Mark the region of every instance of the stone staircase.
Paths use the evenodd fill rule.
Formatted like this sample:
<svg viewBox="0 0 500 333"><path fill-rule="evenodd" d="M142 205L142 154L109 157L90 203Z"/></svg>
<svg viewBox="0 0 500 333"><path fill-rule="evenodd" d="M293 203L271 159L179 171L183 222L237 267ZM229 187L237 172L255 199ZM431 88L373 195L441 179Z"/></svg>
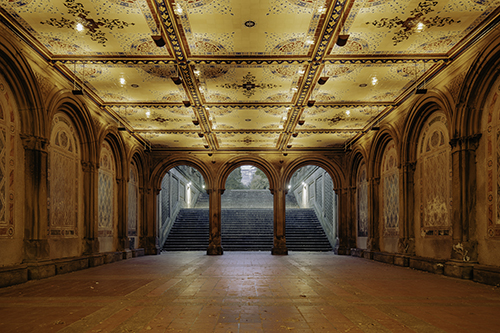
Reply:
<svg viewBox="0 0 500 333"><path fill-rule="evenodd" d="M221 234L221 240L224 251L271 251L273 244L273 221L272 196L268 190L257 191L231 190L223 194L221 222L222 227ZM175 251L206 250L208 246L209 228L208 194L201 194L194 209L182 209L173 225L171 230L163 247L163 251ZM313 209L299 209L293 197L287 197L286 228L287 246L290 251L332 251L331 246L319 222Z"/></svg>

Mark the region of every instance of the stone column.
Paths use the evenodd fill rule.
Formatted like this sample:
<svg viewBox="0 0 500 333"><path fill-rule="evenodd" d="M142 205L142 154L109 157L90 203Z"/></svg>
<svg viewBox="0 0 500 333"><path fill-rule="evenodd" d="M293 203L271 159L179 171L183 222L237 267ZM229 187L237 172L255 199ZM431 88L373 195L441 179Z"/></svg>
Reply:
<svg viewBox="0 0 500 333"><path fill-rule="evenodd" d="M128 227L127 219L128 213L128 182L127 177L120 178L122 179L117 178L116 180L118 189L118 223L117 228L118 246L118 250L121 251L129 250Z"/></svg>
<svg viewBox="0 0 500 333"><path fill-rule="evenodd" d="M48 219L47 202L47 172L48 154L47 150L48 144L48 140L39 137L22 135L22 141L25 152L25 187L26 191L24 208L25 216L24 261L31 262L48 259L50 254L50 250L47 238Z"/></svg>
<svg viewBox="0 0 500 333"><path fill-rule="evenodd" d="M98 228L98 165L88 161L82 161L83 178L84 218L84 233L83 244L84 254L92 254L99 253Z"/></svg>
<svg viewBox="0 0 500 333"><path fill-rule="evenodd" d="M345 189L335 188L334 190L337 195L338 201L337 208L338 206L337 216L338 214L338 230L337 234L338 236L339 242L336 247L336 254L341 255L349 255L351 246L350 241L350 229L349 206L349 189Z"/></svg>
<svg viewBox="0 0 500 333"><path fill-rule="evenodd" d="M371 251L380 251L380 221L379 210L380 204L379 200L380 196L379 191L380 177L375 177L370 180L368 187L368 206L368 214L369 218L368 225L368 241L367 248Z"/></svg>
<svg viewBox="0 0 500 333"><path fill-rule="evenodd" d="M452 139L450 143L452 150L451 154L452 160L452 222L453 240L452 259L463 261L477 261L477 239L474 239L475 230L476 190L477 186L476 179L476 150L478 147L481 134L476 135Z"/></svg>
<svg viewBox="0 0 500 333"><path fill-rule="evenodd" d="M160 254L161 250L159 244L158 233L157 208L157 197L161 189L158 189L150 187L144 187L144 194L142 197L142 203L145 211L143 222L141 225L143 226L143 236L140 240L140 246L144 248L145 254L149 255L153 255Z"/></svg>
<svg viewBox="0 0 500 333"><path fill-rule="evenodd" d="M400 200L400 238L398 244L398 252L403 254L414 255L415 253L415 225L414 212L415 188L414 179L416 167L416 162L407 162L400 170L400 198L403 200Z"/></svg>
<svg viewBox="0 0 500 333"><path fill-rule="evenodd" d="M206 191L209 195L209 245L207 251L207 255L223 255L223 249L221 243L221 196L225 189L210 189Z"/></svg>
<svg viewBox="0 0 500 333"><path fill-rule="evenodd" d="M286 195L287 191L282 188L277 189L271 189L271 193L273 194L273 209L274 213L273 226L273 242L272 255L287 255L288 253L286 242Z"/></svg>

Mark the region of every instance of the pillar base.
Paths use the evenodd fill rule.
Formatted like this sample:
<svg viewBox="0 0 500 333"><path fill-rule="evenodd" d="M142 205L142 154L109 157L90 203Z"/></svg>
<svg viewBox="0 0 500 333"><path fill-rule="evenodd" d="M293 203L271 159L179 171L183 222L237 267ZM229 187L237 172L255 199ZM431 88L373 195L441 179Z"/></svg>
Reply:
<svg viewBox="0 0 500 333"><path fill-rule="evenodd" d="M351 249L346 247L340 246L339 247L335 249L335 254L340 255L351 255Z"/></svg>
<svg viewBox="0 0 500 333"><path fill-rule="evenodd" d="M285 247L273 247L271 254L274 255L288 255L288 249Z"/></svg>
<svg viewBox="0 0 500 333"><path fill-rule="evenodd" d="M223 253L223 249L221 245L209 245L209 246L207 250L207 255L222 255Z"/></svg>
<svg viewBox="0 0 500 333"><path fill-rule="evenodd" d="M47 239L42 239L40 240L25 240L23 250L24 248L24 260L34 262L42 260L48 260L50 255L50 247Z"/></svg>

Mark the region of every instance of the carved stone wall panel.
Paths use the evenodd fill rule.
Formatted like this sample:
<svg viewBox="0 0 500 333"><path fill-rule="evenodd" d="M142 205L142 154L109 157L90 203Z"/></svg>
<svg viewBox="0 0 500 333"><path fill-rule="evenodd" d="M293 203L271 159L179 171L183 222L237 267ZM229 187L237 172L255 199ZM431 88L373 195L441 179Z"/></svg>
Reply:
<svg viewBox="0 0 500 333"><path fill-rule="evenodd" d="M423 237L444 236L451 236L451 162L450 157L451 151L445 116L441 114L431 116L424 126L420 136L419 142L418 171L417 170L418 183L420 187L419 195L420 219L421 234Z"/></svg>
<svg viewBox="0 0 500 333"><path fill-rule="evenodd" d="M128 236L137 236L138 216L138 202L139 194L138 196L139 191L138 184L138 172L135 163L130 164L130 171L128 187L128 224L127 222L128 229Z"/></svg>
<svg viewBox="0 0 500 333"><path fill-rule="evenodd" d="M16 167L16 162L15 138L17 131L15 119L15 111L17 108L14 104L14 98L12 93L4 81L0 78L0 171L0 238L11 238L15 235L14 212L15 192L14 183L14 179Z"/></svg>
<svg viewBox="0 0 500 333"><path fill-rule="evenodd" d="M397 154L394 142L390 141L387 145L382 160L382 171L381 173L383 209L383 232L384 236L399 236L399 171L397 165Z"/></svg>
<svg viewBox="0 0 500 333"><path fill-rule="evenodd" d="M79 194L81 193L80 180L80 163L79 140L75 133L74 127L71 121L66 115L59 113L53 118L50 142L48 153L49 160L48 181L48 226L47 231L49 237L72 237L78 235L78 216Z"/></svg>
<svg viewBox="0 0 500 333"><path fill-rule="evenodd" d="M368 185L366 165L362 163L358 170L357 179L356 193L357 203L357 215L358 237L368 237Z"/></svg>
<svg viewBox="0 0 500 333"><path fill-rule="evenodd" d="M497 80L487 99L485 107L485 115L486 119L483 123L483 131L486 137L486 162L485 160L487 183L487 233L488 237L496 238L500 237L500 103L499 99L500 95L500 80Z"/></svg>
<svg viewBox="0 0 500 333"><path fill-rule="evenodd" d="M99 237L112 237L113 233L115 209L116 175L115 158L110 146L107 142L103 142L101 149L99 173L98 178L98 230Z"/></svg>

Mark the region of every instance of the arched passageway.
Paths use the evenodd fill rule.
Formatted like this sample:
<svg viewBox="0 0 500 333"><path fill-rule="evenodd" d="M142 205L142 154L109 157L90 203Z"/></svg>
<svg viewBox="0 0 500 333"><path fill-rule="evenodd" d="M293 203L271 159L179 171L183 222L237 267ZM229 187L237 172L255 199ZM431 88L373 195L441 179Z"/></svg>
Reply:
<svg viewBox="0 0 500 333"><path fill-rule="evenodd" d="M338 229L338 215L337 210L338 200L334 190L334 185L332 179L326 170L320 167L312 165L307 165L297 170L293 175L288 186L288 192L286 202L286 232L287 246L290 251L331 251L337 245Z"/></svg>

